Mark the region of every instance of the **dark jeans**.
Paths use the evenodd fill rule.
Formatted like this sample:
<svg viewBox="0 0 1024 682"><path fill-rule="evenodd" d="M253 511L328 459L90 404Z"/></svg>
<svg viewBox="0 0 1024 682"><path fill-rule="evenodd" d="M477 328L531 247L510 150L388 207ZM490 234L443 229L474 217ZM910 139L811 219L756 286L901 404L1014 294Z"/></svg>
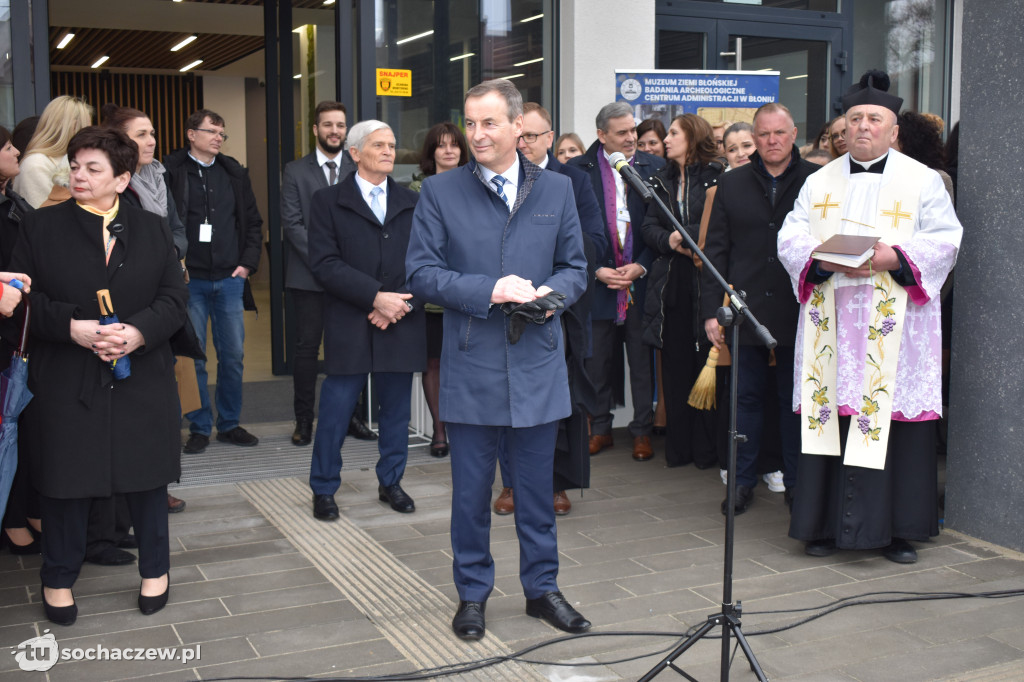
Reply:
<svg viewBox="0 0 1024 682"><path fill-rule="evenodd" d="M737 447L737 484L753 488L757 481L757 460L761 445L766 401L777 400L779 407L779 429L782 447L784 483L787 489L797 487L797 469L801 445L800 416L792 411L794 348L780 346L775 349L776 367L769 366L769 350L763 347L742 346L739 353L739 368L737 410L737 430L748 438L745 442L740 442ZM770 372L775 372L777 392L775 396L766 395Z"/></svg>
<svg viewBox="0 0 1024 682"><path fill-rule="evenodd" d="M314 414L316 383L319 370L319 353L323 335L323 293L290 288L293 300L296 318L295 331L296 335L293 364L294 412L296 420L314 420Z"/></svg>

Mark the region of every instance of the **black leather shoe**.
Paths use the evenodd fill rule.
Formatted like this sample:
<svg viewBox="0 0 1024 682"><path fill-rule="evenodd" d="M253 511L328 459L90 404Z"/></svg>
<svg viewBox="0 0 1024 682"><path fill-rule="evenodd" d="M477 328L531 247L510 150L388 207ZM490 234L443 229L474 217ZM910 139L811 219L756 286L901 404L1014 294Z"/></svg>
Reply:
<svg viewBox="0 0 1024 682"><path fill-rule="evenodd" d="M138 607L143 615L151 615L161 610L167 604L169 596L169 574L168 576L168 583L166 589L161 595L153 596L145 596L141 594L141 586L138 600Z"/></svg>
<svg viewBox="0 0 1024 682"><path fill-rule="evenodd" d="M239 446L248 447L257 446L259 439L238 425L236 427L226 432L218 432L216 438L220 442L228 443Z"/></svg>
<svg viewBox="0 0 1024 682"><path fill-rule="evenodd" d="M917 552L906 540L898 538L892 538L891 544L882 550L883 556L887 559L896 563L907 564L915 563L917 560Z"/></svg>
<svg viewBox="0 0 1024 682"><path fill-rule="evenodd" d="M138 544L136 536L133 534L127 534L119 540L116 544L117 547L121 549L138 549Z"/></svg>
<svg viewBox="0 0 1024 682"><path fill-rule="evenodd" d="M68 606L59 607L50 605L46 600L45 591L45 587L41 586L40 594L44 609L47 619L56 624L64 626L69 626L75 623L78 615L78 608L76 602Z"/></svg>
<svg viewBox="0 0 1024 682"><path fill-rule="evenodd" d="M313 419L302 418L296 420L296 426L291 438L292 445L301 446L309 445L312 441Z"/></svg>
<svg viewBox="0 0 1024 682"><path fill-rule="evenodd" d="M187 454L197 454L203 452L209 444L209 436L207 435L191 432L182 451Z"/></svg>
<svg viewBox="0 0 1024 682"><path fill-rule="evenodd" d="M817 557L826 557L836 553L838 550L835 541L831 539L819 539L810 541L805 544L805 554Z"/></svg>
<svg viewBox="0 0 1024 682"><path fill-rule="evenodd" d="M411 497L401 488L400 484L396 484L388 487L378 486L379 500L389 502L392 509L401 513L410 513L415 511L415 504Z"/></svg>
<svg viewBox="0 0 1024 682"><path fill-rule="evenodd" d="M111 546L97 553L85 556L85 561L91 563L106 566L117 566L130 564L136 561L136 556L124 550Z"/></svg>
<svg viewBox="0 0 1024 682"><path fill-rule="evenodd" d="M459 638L466 640L479 640L485 635L485 602L461 601L452 622L452 629Z"/></svg>
<svg viewBox="0 0 1024 682"><path fill-rule="evenodd" d="M738 516L746 512L749 508L753 501L754 497L753 489L744 485L736 485L734 501L734 515ZM727 500L723 500L721 507L721 511L723 515L727 515Z"/></svg>
<svg viewBox="0 0 1024 682"><path fill-rule="evenodd" d="M339 510L334 500L333 495L314 495L313 500L313 513L314 517L320 520L329 521L339 518Z"/></svg>
<svg viewBox="0 0 1024 682"><path fill-rule="evenodd" d="M348 435L358 439L372 441L378 439L378 434L371 430L365 421L354 413L350 420L348 431Z"/></svg>
<svg viewBox="0 0 1024 682"><path fill-rule="evenodd" d="M561 630L572 633L581 633L591 629L591 623L587 620L569 604L560 591L554 591L543 594L539 599L526 599L526 615L543 619L551 625Z"/></svg>

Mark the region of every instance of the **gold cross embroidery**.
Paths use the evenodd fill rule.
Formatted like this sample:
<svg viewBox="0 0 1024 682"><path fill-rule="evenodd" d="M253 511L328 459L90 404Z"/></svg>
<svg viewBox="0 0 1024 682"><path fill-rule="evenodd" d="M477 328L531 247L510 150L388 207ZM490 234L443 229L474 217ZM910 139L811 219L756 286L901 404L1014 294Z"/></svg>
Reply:
<svg viewBox="0 0 1024 682"><path fill-rule="evenodd" d="M891 226L894 230L899 228L899 221L902 219L912 219L912 214L901 210L901 202L895 199L893 207L891 210L884 210L880 212L883 217L889 217L893 220Z"/></svg>
<svg viewBox="0 0 1024 682"><path fill-rule="evenodd" d="M839 208L839 203L830 201L831 197L831 193L826 193L823 202L813 204L812 210L821 210L822 214L820 219L825 220L827 217L827 212L829 208Z"/></svg>

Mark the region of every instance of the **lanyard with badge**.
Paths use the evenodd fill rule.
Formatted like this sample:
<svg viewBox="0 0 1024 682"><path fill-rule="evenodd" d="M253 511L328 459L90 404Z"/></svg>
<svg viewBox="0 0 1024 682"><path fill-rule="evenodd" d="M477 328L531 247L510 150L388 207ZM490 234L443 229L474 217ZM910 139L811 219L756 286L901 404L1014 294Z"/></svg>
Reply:
<svg viewBox="0 0 1024 682"><path fill-rule="evenodd" d="M208 190L206 182L206 177L203 172L203 167L197 164L199 176L202 182L205 221L199 225L199 241L203 243L210 243L212 240L212 233L213 227L209 220L209 203Z"/></svg>

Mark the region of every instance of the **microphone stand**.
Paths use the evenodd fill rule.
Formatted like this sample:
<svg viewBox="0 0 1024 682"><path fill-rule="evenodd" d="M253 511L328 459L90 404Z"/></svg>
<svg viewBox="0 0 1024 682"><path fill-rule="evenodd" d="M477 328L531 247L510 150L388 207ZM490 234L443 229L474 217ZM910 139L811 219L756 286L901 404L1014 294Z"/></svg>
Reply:
<svg viewBox="0 0 1024 682"><path fill-rule="evenodd" d="M755 332L767 348L772 349L778 344L766 327L759 323L744 301L744 292L734 290L716 269L653 189L634 172L630 175L628 171L621 173L646 202L653 202L681 236L689 248L700 257L706 272L712 275L729 297L730 304L718 309L716 316L720 325L731 329L731 349L732 359L730 371L728 482L727 486L724 558L723 594L720 612L710 615L705 623L642 677L639 682L649 682L668 666L692 682L697 681L673 662L717 626L722 626L721 681L728 682L730 663L730 636L734 636L745 655L753 672L761 682L768 682L742 631L741 622L742 602L733 603L732 593L734 542L736 472L738 443L747 441L746 436L737 432L738 377L740 344L739 339L739 326L745 317L754 326Z"/></svg>

